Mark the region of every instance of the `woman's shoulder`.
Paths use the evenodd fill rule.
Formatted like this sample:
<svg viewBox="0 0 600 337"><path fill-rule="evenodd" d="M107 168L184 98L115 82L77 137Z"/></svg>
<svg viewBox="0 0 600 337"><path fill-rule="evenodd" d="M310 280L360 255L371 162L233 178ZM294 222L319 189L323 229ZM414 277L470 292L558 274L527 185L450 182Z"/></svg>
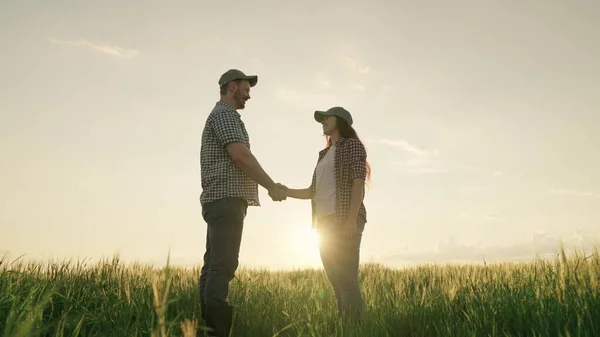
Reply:
<svg viewBox="0 0 600 337"><path fill-rule="evenodd" d="M346 138L348 139L344 139L344 147L351 149L364 149L364 145L359 139L355 138Z"/></svg>

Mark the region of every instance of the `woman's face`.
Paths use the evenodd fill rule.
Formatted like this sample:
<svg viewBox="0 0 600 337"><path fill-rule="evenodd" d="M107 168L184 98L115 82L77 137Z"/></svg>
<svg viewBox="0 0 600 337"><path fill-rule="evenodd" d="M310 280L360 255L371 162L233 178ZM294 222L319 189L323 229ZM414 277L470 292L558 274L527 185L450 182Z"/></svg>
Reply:
<svg viewBox="0 0 600 337"><path fill-rule="evenodd" d="M337 121L335 116L328 116L322 121L323 133L326 135L331 135L331 133L337 129Z"/></svg>

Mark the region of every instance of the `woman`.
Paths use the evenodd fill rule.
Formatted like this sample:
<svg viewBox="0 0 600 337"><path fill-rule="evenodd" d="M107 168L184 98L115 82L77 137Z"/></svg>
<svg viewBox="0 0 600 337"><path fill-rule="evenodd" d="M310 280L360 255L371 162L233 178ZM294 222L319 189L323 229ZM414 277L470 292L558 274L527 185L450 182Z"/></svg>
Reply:
<svg viewBox="0 0 600 337"><path fill-rule="evenodd" d="M313 174L311 187L304 189L287 189L287 197L299 199L311 199L313 219L313 227L317 229L320 241L319 246L321 259L328 278L333 287L339 314L345 318L355 318L362 313L364 306L358 279L360 242L366 222L366 210L363 203L365 182L370 177L370 169L366 159L366 150L352 126L353 122L350 112L341 107L334 107L326 111L315 111L314 116L316 121L321 123L327 140L327 147L319 153L317 164Z"/></svg>

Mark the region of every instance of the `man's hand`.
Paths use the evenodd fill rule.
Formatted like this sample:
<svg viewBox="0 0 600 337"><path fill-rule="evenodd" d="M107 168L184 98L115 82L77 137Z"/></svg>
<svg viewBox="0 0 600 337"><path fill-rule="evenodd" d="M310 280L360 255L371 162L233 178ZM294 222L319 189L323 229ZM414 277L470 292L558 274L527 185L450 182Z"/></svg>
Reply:
<svg viewBox="0 0 600 337"><path fill-rule="evenodd" d="M342 235L346 237L353 237L356 235L357 229L357 219L352 217L348 217L343 223L342 230Z"/></svg>
<svg viewBox="0 0 600 337"><path fill-rule="evenodd" d="M273 188L268 192L273 201L279 201L286 200L287 198L287 187L279 183L277 183L274 188Z"/></svg>

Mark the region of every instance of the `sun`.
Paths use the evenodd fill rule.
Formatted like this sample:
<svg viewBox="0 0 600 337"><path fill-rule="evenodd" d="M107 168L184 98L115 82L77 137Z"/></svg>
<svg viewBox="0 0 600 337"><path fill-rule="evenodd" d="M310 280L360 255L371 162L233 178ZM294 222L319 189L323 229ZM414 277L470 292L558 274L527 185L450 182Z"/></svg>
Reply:
<svg viewBox="0 0 600 337"><path fill-rule="evenodd" d="M302 227L296 231L294 236L294 240L297 246L303 247L304 249L317 250L319 245L319 240L317 231L309 227Z"/></svg>
<svg viewBox="0 0 600 337"><path fill-rule="evenodd" d="M301 238L301 242L302 241L311 249L318 249L319 245L319 239L318 232L314 229L310 228L303 231L304 238Z"/></svg>
<svg viewBox="0 0 600 337"><path fill-rule="evenodd" d="M293 254L298 262L312 266L320 266L319 243L319 239L317 231L313 229L309 226L301 226L295 227L291 234L291 237L293 245Z"/></svg>

